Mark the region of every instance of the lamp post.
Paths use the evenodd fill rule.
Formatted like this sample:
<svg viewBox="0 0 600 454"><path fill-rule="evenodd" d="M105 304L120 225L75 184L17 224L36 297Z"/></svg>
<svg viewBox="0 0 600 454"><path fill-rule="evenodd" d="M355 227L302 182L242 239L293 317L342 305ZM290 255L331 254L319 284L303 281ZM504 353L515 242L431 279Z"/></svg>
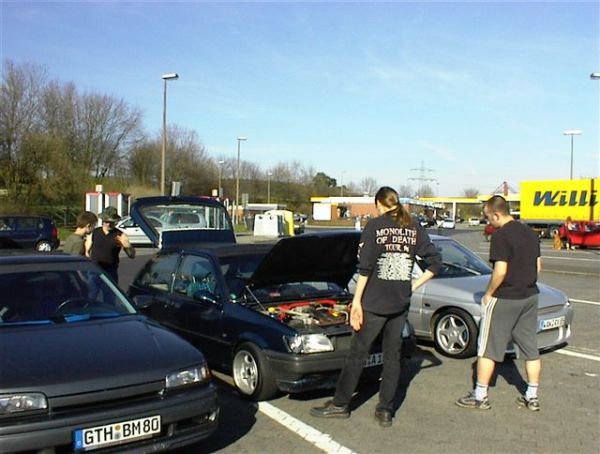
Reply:
<svg viewBox="0 0 600 454"><path fill-rule="evenodd" d="M563 132L563 135L567 135L571 136L571 145L570 166L570 179L573 179L573 139L575 135L581 135L582 131L578 129L568 129Z"/></svg>
<svg viewBox="0 0 600 454"><path fill-rule="evenodd" d="M222 160L218 161L219 166L218 177L218 194L219 200L222 200L223 196L222 185L221 187L222 177L222 172L224 161L225 160Z"/></svg>
<svg viewBox="0 0 600 454"><path fill-rule="evenodd" d="M267 175L268 179L267 180L268 183L267 188L267 203L270 203L270 177L272 176L272 172L268 172Z"/></svg>
<svg viewBox="0 0 600 454"><path fill-rule="evenodd" d="M237 137L237 153L236 176L236 196L234 208L234 224L237 224L238 218L237 214L239 202L239 194L240 172L240 145L241 141L245 141L248 139L245 137Z"/></svg>
<svg viewBox="0 0 600 454"><path fill-rule="evenodd" d="M167 106L167 81L172 80L177 80L179 77L177 73L167 73L169 74L164 74L160 77L164 80L163 105L163 117L162 140L161 167L161 195L165 196L165 169L166 152L167 136L166 123L167 112L166 114Z"/></svg>

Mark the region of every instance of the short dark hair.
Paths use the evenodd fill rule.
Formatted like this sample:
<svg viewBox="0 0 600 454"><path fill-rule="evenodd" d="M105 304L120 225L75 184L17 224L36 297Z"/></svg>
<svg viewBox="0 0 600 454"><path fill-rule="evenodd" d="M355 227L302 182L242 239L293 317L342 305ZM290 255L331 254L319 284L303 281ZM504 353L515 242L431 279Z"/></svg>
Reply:
<svg viewBox="0 0 600 454"><path fill-rule="evenodd" d="M509 205L504 197L498 195L494 195L489 199L485 202L485 207L486 207L493 212L497 212L503 215L510 215L510 210Z"/></svg>
<svg viewBox="0 0 600 454"><path fill-rule="evenodd" d="M76 224L77 228L81 228L86 227L89 223L89 225L94 226L97 222L98 220L97 215L89 211L84 211L77 216L77 219Z"/></svg>

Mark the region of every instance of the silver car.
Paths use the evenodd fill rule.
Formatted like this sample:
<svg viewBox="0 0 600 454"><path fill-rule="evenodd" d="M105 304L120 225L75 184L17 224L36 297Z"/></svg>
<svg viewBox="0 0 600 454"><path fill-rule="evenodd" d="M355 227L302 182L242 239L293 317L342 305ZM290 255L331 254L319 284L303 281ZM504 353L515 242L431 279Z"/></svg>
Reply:
<svg viewBox="0 0 600 454"><path fill-rule="evenodd" d="M116 228L127 234L132 244L141 245L152 245L151 241L141 228L137 225L131 217L127 216L121 219L116 225ZM159 219L149 216L150 221L157 230L160 231L162 227L162 223Z"/></svg>
<svg viewBox="0 0 600 454"><path fill-rule="evenodd" d="M429 235L442 256L443 267L439 274L416 291L412 296L409 319L413 325L417 337L433 340L437 350L446 356L460 358L472 356L476 353L478 329L481 315L480 301L489 281L492 269L487 263L463 245L448 237ZM567 342L572 333L573 309L566 295L561 291L538 282L539 291L538 328L538 346L540 350L552 348ZM420 266L415 266L413 272L415 279L423 272ZM509 344L506 352L513 352L515 346Z"/></svg>
<svg viewBox="0 0 600 454"><path fill-rule="evenodd" d="M449 237L429 235L442 257L443 267L439 274L413 293L408 317L418 338L433 341L437 351L446 356L458 358L476 355L478 330L481 314L480 301L488 284L492 269L485 261L461 244ZM539 291L538 330L538 346L540 350L548 349L567 343L572 333L573 308L564 292L538 282ZM417 259L413 272L413 279L418 278L423 272ZM510 344L506 347L508 353L514 352L514 346Z"/></svg>

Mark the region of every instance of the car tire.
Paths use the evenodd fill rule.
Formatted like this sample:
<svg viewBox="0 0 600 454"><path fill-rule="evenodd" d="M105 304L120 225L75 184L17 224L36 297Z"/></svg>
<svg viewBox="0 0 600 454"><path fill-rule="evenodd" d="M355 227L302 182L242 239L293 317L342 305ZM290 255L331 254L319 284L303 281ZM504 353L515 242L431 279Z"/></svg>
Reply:
<svg viewBox="0 0 600 454"><path fill-rule="evenodd" d="M273 374L266 360L264 353L256 345L249 343L243 343L236 351L233 359L232 370L234 383L239 392L245 397L253 400L260 401L269 399L273 397L277 394L278 390Z"/></svg>
<svg viewBox="0 0 600 454"><path fill-rule="evenodd" d="M35 249L36 251L43 252L51 252L52 250L52 243L43 239L36 244Z"/></svg>
<svg viewBox="0 0 600 454"><path fill-rule="evenodd" d="M452 308L439 313L435 319L433 325L433 334L435 347L437 351L445 356L456 358L464 358L472 356L476 353L477 347L477 339L478 329L472 317L462 309Z"/></svg>

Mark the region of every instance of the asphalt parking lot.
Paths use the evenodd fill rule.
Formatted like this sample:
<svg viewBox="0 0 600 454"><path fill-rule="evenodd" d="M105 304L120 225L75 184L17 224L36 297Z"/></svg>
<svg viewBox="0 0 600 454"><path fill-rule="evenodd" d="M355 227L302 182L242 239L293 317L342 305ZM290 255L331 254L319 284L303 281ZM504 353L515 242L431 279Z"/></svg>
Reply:
<svg viewBox="0 0 600 454"><path fill-rule="evenodd" d="M553 251L550 240L542 241L543 270L539 280L560 289L568 294L575 308L574 334L569 345L562 349L542 355L543 370L540 391L541 412L535 413L516 407L515 400L525 385L520 375L523 371L522 363L509 358L500 366L490 388L491 411L468 410L456 407L453 402L471 388L473 359L458 360L445 358L428 345L420 344L417 354L405 364L398 396L398 408L391 429L380 428L372 418L377 400L377 383L366 383L360 387L353 403L352 417L347 420L323 420L310 417L308 409L331 397L332 391L323 391L281 396L273 400L256 404L241 398L230 385L230 377L217 375L221 408L221 426L211 438L179 453L213 452L228 453L290 453L344 452L371 453L411 452L532 452L547 453L598 452L600 444L600 337L598 330L600 319L600 250ZM483 240L482 229L459 226L456 230L439 232L452 236L487 260L489 245ZM125 288L153 249L140 249L135 260L122 259L121 284ZM252 237L243 237L241 241L252 241Z"/></svg>

